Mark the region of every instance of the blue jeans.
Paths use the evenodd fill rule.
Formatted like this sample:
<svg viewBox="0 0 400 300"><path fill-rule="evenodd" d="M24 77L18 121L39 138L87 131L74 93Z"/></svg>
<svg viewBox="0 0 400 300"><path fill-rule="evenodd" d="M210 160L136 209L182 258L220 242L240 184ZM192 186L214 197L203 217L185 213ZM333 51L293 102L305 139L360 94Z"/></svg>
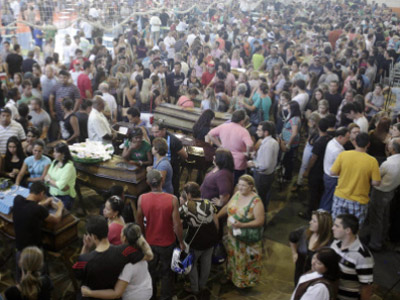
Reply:
<svg viewBox="0 0 400 300"><path fill-rule="evenodd" d="M338 180L338 178L333 177L329 176L324 173L323 177L324 185L324 192L321 199L320 204L320 208L325 210L331 212L332 208L333 199L334 193Z"/></svg>

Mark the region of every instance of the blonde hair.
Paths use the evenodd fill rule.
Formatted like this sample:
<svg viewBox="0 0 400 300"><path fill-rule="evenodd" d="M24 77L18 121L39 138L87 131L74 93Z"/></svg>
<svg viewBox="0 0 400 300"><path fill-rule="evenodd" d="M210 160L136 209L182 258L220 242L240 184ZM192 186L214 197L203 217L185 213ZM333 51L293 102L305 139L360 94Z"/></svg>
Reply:
<svg viewBox="0 0 400 300"><path fill-rule="evenodd" d="M23 297L30 300L37 299L41 286L40 275L40 271L43 265L43 254L41 250L37 247L27 247L22 251L20 259L20 266L23 273L22 278L20 283L21 293Z"/></svg>
<svg viewBox="0 0 400 300"><path fill-rule="evenodd" d="M254 178L252 176L245 174L240 177L238 181L243 181L247 183L249 185L253 187L253 189L252 190L257 193L255 182Z"/></svg>

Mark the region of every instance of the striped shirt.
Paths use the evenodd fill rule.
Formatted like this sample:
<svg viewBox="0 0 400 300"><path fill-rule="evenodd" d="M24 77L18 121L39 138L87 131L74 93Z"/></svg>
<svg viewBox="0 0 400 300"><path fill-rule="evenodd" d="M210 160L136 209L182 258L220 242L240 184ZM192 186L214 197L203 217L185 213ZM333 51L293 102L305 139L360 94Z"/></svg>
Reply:
<svg viewBox="0 0 400 300"><path fill-rule="evenodd" d="M342 242L337 240L332 243L331 247L341 258L339 263L340 271L338 298L340 300L356 300L360 299L360 293L362 284L373 284L373 272L374 260L372 255L368 249L362 244L357 236L356 240L346 249L341 249Z"/></svg>
<svg viewBox="0 0 400 300"><path fill-rule="evenodd" d="M20 123L17 122L13 120L12 119L10 123L7 127L3 127L3 125L0 125L0 154L3 155L6 153L7 143L8 139L12 136L16 136L20 141L26 140L26 136L23 128Z"/></svg>
<svg viewBox="0 0 400 300"><path fill-rule="evenodd" d="M73 102L78 101L80 101L80 93L78 88L73 84L71 84L65 85L61 83L57 83L53 88L51 92L51 93L55 98L55 103L54 108L57 116L57 120L59 121L63 120L64 116L64 113L62 109L62 100L66 98L70 98Z"/></svg>

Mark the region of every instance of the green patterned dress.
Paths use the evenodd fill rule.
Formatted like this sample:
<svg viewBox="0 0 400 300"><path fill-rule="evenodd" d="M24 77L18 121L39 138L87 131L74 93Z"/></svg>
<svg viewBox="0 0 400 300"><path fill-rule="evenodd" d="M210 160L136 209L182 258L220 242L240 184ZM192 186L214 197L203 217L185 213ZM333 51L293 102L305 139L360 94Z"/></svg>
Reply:
<svg viewBox="0 0 400 300"><path fill-rule="evenodd" d="M224 237L224 244L227 251L227 269L228 277L234 284L236 286L240 288L251 287L255 286L259 281L262 268L262 241L251 244L244 243L235 238L232 233L232 225L228 220L228 233ZM238 192L233 196L234 200L228 207L228 218L235 215L241 219L245 217L245 207L239 207L237 203L238 197ZM254 219L254 207L261 200L257 197L252 204L247 215L247 218Z"/></svg>

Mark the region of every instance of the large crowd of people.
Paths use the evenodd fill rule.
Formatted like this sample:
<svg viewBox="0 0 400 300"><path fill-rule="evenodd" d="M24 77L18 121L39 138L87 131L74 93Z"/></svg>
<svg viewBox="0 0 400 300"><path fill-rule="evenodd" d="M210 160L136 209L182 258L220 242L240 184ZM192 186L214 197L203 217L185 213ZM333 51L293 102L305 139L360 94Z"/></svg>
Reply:
<svg viewBox="0 0 400 300"><path fill-rule="evenodd" d="M393 216L400 185L400 114L394 109L391 83L386 80L392 68L400 65L400 18L384 6L360 0L285 2L265 0L255 2L244 0L210 6L205 10L182 11L192 2L166 1L130 1L128 12L144 4L164 8L155 13L134 15L118 36L114 36L112 49L103 45L104 32L90 22L78 21L74 28L76 35L63 34L59 54L55 50L56 30L38 26L52 23L54 13L64 4L50 6L49 1L27 2L22 6L15 0L2 7L2 24L7 25L15 18L23 18L38 25L31 28L35 46L31 49L21 49L16 36L8 29L2 39L0 61L0 132L1 176L29 189L29 195L15 197L13 213L17 252L16 259L17 285L6 290L5 299L50 299L52 286L42 248L40 226L43 222L58 223L63 209L74 210L76 171L68 145L89 140L116 144L115 123L125 121L131 126L123 143L115 147L127 163L145 169L150 192L139 195L136 208L126 204L123 187L112 187L99 216L88 217L81 254L72 269L81 283L80 296L95 299L172 299L176 292L174 272L188 275L187 292L198 295L206 289L212 262L227 260L220 266L227 278L239 289L257 286L262 274L263 234L267 227L267 212L277 181L289 192L308 191L305 209L297 213L309 221L309 226L294 229L288 238L295 266L293 299L312 299L369 300L372 294L374 253L385 249ZM189 157L182 142L161 119L147 127L140 113L151 113L163 103L172 103L183 109L198 107L203 112L193 127L194 140L204 148L205 160L213 167L182 187L180 179L181 165ZM112 13L100 10L102 3L92 2L81 7L93 21ZM211 123L217 112L230 113L230 121L213 128ZM46 145L59 139L50 158L46 155ZM400 242L398 222L391 239ZM113 9L122 13L125 9L116 5ZM184 259L181 251L191 253Z"/></svg>

